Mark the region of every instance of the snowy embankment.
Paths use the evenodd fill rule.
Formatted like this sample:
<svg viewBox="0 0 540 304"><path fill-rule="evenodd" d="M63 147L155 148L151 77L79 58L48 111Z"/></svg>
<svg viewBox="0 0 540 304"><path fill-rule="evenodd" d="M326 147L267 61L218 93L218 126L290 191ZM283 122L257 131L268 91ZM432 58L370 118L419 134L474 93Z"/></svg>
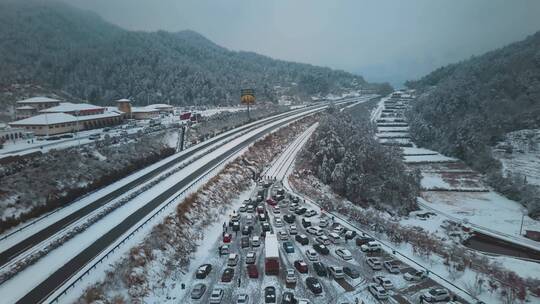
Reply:
<svg viewBox="0 0 540 304"><path fill-rule="evenodd" d="M199 244L203 243L207 236L200 233L205 228L217 222L221 223L221 217L230 206L239 191L244 191L249 186L252 173L252 169L260 171L265 164L278 154L293 137L313 122L310 117L302 123L298 123L281 129L259 141L252 147L239 159L229 164L214 178L195 194L179 204L176 213L166 216L162 224L155 226L150 234L140 243L130 250L130 255L122 257L120 261L101 270L107 273L101 277L103 281L89 288L77 302L82 303L87 303L101 299L123 298L129 301L144 298L146 302L158 302L162 303L167 301L167 295L179 289L173 282L180 276L179 271L187 271L192 255ZM247 159L251 165L251 169L245 166L241 159ZM81 291L81 287L77 287L77 291L72 293L69 298L73 299L74 295ZM85 285L92 284L93 280L89 280Z"/></svg>

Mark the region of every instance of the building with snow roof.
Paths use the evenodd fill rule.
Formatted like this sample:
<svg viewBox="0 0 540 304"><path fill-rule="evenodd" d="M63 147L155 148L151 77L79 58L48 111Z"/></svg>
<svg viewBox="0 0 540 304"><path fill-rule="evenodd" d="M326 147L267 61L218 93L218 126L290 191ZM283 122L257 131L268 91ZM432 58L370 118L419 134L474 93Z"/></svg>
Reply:
<svg viewBox="0 0 540 304"><path fill-rule="evenodd" d="M55 99L41 96L42 97L34 97L22 100L16 102L16 119L18 120L27 118L36 115L40 111L49 108L57 106L60 104L60 100Z"/></svg>

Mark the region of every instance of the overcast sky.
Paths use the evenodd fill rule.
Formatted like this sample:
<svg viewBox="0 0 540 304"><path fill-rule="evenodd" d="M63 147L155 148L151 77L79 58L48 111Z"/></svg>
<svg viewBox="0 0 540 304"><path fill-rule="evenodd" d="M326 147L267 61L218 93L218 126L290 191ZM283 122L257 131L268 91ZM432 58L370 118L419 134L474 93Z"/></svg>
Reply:
<svg viewBox="0 0 540 304"><path fill-rule="evenodd" d="M190 29L199 32L218 44L234 50L248 50L276 58L332 67L360 74L372 81L388 80L394 84L423 75L440 66L468 58L522 39L540 29L540 0L374 0L370 1L356 0L145 0L65 0L69 3L95 11L109 21L128 29L152 31L159 30L175 31Z"/></svg>

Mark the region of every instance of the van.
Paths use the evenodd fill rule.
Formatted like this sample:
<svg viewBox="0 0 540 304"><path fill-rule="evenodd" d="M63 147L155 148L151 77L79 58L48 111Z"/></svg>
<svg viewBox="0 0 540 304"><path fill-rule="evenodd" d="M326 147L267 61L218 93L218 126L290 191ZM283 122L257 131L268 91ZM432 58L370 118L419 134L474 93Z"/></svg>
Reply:
<svg viewBox="0 0 540 304"><path fill-rule="evenodd" d="M332 232L328 234L328 237L333 244L336 244L341 243L342 239L337 233L333 232Z"/></svg>
<svg viewBox="0 0 540 304"><path fill-rule="evenodd" d="M312 227L308 227L306 231L311 234L317 236L321 236L323 235L323 231L320 227L310 226Z"/></svg>
<svg viewBox="0 0 540 304"><path fill-rule="evenodd" d="M239 260L239 255L235 253L231 253L230 255L229 253L227 265L233 267L237 265Z"/></svg>

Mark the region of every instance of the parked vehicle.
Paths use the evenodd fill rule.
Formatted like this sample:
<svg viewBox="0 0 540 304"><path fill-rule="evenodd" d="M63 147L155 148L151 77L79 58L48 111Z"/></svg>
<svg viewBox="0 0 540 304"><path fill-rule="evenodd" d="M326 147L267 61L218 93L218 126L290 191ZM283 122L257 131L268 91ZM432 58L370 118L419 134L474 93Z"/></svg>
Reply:
<svg viewBox="0 0 540 304"><path fill-rule="evenodd" d="M349 250L340 248L335 250L336 255L340 257L345 261L352 260L352 255Z"/></svg>
<svg viewBox="0 0 540 304"><path fill-rule="evenodd" d="M101 137L101 135L99 134L92 134L88 137L91 141L92 140L100 139Z"/></svg>
<svg viewBox="0 0 540 304"><path fill-rule="evenodd" d="M296 225L290 225L289 228L289 234L292 235L296 235L297 233L297 229Z"/></svg>
<svg viewBox="0 0 540 304"><path fill-rule="evenodd" d="M381 286L386 290L389 290L394 288L394 286L392 282L387 278L383 276L379 275L372 278L373 281Z"/></svg>
<svg viewBox="0 0 540 304"><path fill-rule="evenodd" d="M226 268L222 274L221 278L221 282L231 282L233 277L234 277L234 268Z"/></svg>
<svg viewBox="0 0 540 304"><path fill-rule="evenodd" d="M266 232L267 232L271 231L271 227L269 223L265 222L261 225L263 231Z"/></svg>
<svg viewBox="0 0 540 304"><path fill-rule="evenodd" d="M257 266L254 264L249 264L248 266L247 264L247 269L248 277L251 278L258 278L259 276L259 274Z"/></svg>
<svg viewBox="0 0 540 304"><path fill-rule="evenodd" d="M246 294L239 294L237 298L236 304L248 304L249 302L249 296Z"/></svg>
<svg viewBox="0 0 540 304"><path fill-rule="evenodd" d="M191 299L200 299L204 294L206 290L206 285L202 283L198 283L196 284L195 284L192 290L190 295L191 297Z"/></svg>
<svg viewBox="0 0 540 304"><path fill-rule="evenodd" d="M209 301L210 304L220 304L222 299L224 295L224 290L221 288L215 287L212 291Z"/></svg>
<svg viewBox="0 0 540 304"><path fill-rule="evenodd" d="M288 232L283 231L279 231L278 234L279 241L280 240L285 241L289 239L289 237L287 233Z"/></svg>
<svg viewBox="0 0 540 304"><path fill-rule="evenodd" d="M318 276L326 277L327 276L327 272L326 268L324 264L320 262L314 262L313 265L313 267L315 271Z"/></svg>
<svg viewBox="0 0 540 304"><path fill-rule="evenodd" d="M271 286L267 286L266 288L265 286L264 293L265 303L276 303L276 291L275 287Z"/></svg>
<svg viewBox="0 0 540 304"><path fill-rule="evenodd" d="M319 259L318 255L315 251L311 249L307 249L305 253L309 261L318 261Z"/></svg>
<svg viewBox="0 0 540 304"><path fill-rule="evenodd" d="M326 236L324 235L323 235L316 237L316 239L315 240L320 244L327 246L331 244L331 243L330 239Z"/></svg>
<svg viewBox="0 0 540 304"><path fill-rule="evenodd" d="M249 235L252 231L253 226L252 228L252 226L244 225L242 228L242 235L247 236L245 235Z"/></svg>
<svg viewBox="0 0 540 304"><path fill-rule="evenodd" d="M329 253L329 248L322 244L314 244L313 246L314 250L318 252L319 254L324 255L328 255Z"/></svg>
<svg viewBox="0 0 540 304"><path fill-rule="evenodd" d="M246 255L246 264L254 264L256 261L256 252L254 251L249 251Z"/></svg>
<svg viewBox="0 0 540 304"><path fill-rule="evenodd" d="M335 266L332 266L328 267L329 276L334 278L335 279L340 279L344 278L345 273L344 275L343 267Z"/></svg>
<svg viewBox="0 0 540 304"><path fill-rule="evenodd" d="M239 212L242 212L243 213L247 211L247 206L244 204L242 204L239 208Z"/></svg>
<svg viewBox="0 0 540 304"><path fill-rule="evenodd" d="M443 288L432 288L427 292L421 295L421 300L427 302L434 302L449 301L451 298L450 292L447 289Z"/></svg>
<svg viewBox="0 0 540 304"><path fill-rule="evenodd" d="M314 294L317 295L322 293L322 286L317 278L313 277L310 277L306 278L306 285L309 290Z"/></svg>
<svg viewBox="0 0 540 304"><path fill-rule="evenodd" d="M311 217L317 215L317 212L315 210L311 209L310 209L308 210L307 210L304 216L307 217Z"/></svg>
<svg viewBox="0 0 540 304"><path fill-rule="evenodd" d="M223 242L226 243L230 243L232 239L232 235L228 233L225 233L223 236Z"/></svg>
<svg viewBox="0 0 540 304"><path fill-rule="evenodd" d="M319 222L319 227L324 228L328 226L328 221L324 219L321 219Z"/></svg>
<svg viewBox="0 0 540 304"><path fill-rule="evenodd" d="M229 266L233 267L237 265L240 257L239 256L239 255L235 253L231 253L230 255L229 253L228 259L227 266Z"/></svg>
<svg viewBox="0 0 540 304"><path fill-rule="evenodd" d="M265 244L264 248L265 252L265 275L279 275L280 262L279 255L279 246L277 238L275 234L268 234L265 239Z"/></svg>
<svg viewBox="0 0 540 304"><path fill-rule="evenodd" d="M210 264L204 264L200 266L199 267L196 272L196 278L199 279L205 279L212 269L212 265Z"/></svg>
<svg viewBox="0 0 540 304"><path fill-rule="evenodd" d="M259 236L253 236L251 240L251 243L253 247L259 247L260 245L261 240Z"/></svg>
<svg viewBox="0 0 540 304"><path fill-rule="evenodd" d="M295 235L295 240L302 245L307 245L309 244L309 240L307 236L305 234L301 234L299 235Z"/></svg>
<svg viewBox="0 0 540 304"><path fill-rule="evenodd" d="M385 300L388 298L388 294L386 290L382 287L376 284L372 284L368 285L368 287L369 292L377 299L380 300Z"/></svg>
<svg viewBox="0 0 540 304"><path fill-rule="evenodd" d="M287 284L296 284L297 280L297 278L294 269L287 269L286 277L285 280Z"/></svg>
<svg viewBox="0 0 540 304"><path fill-rule="evenodd" d="M404 279L408 281L420 281L424 279L428 276L426 271L420 270L421 271L416 270L412 270L410 271L405 273L404 275Z"/></svg>
<svg viewBox="0 0 540 304"><path fill-rule="evenodd" d="M283 220L289 224L293 224L295 221L295 215L289 214L287 214L283 216Z"/></svg>
<svg viewBox="0 0 540 304"><path fill-rule="evenodd" d="M276 227L278 228L283 227L284 223L283 225L283 220L281 218L277 217L274 219L274 223L275 227Z"/></svg>
<svg viewBox="0 0 540 304"><path fill-rule="evenodd" d="M250 213L254 213L255 211L255 210L254 206L250 205L248 205L246 209L246 212Z"/></svg>
<svg viewBox="0 0 540 304"><path fill-rule="evenodd" d="M368 243L369 242L376 241L373 238L369 237L357 237L355 241L357 246L361 246Z"/></svg>
<svg viewBox="0 0 540 304"><path fill-rule="evenodd" d="M361 250L364 252L373 252L381 250L382 247L381 247L380 243L376 242L368 242L367 244L361 245Z"/></svg>
<svg viewBox="0 0 540 304"><path fill-rule="evenodd" d="M271 206L276 206L277 204L278 203L274 200L270 198L266 200L266 203Z"/></svg>
<svg viewBox="0 0 540 304"><path fill-rule="evenodd" d="M303 207L299 208L298 208L294 211L296 215L300 215L304 214L307 210L307 208Z"/></svg>
<svg viewBox="0 0 540 304"><path fill-rule="evenodd" d="M230 249L229 245L225 244L220 247L220 255L228 255L230 250L229 247Z"/></svg>
<svg viewBox="0 0 540 304"><path fill-rule="evenodd" d="M295 268L301 273L307 273L308 271L308 266L304 261L300 260L295 260L294 263Z"/></svg>
<svg viewBox="0 0 540 304"><path fill-rule="evenodd" d="M359 271L354 268L346 266L346 267L343 268L344 273L348 276L353 279L359 278L360 274Z"/></svg>
<svg viewBox="0 0 540 304"><path fill-rule="evenodd" d="M286 253L293 253L295 252L294 247L292 243L293 242L288 241L284 241L286 242L283 242L283 247Z"/></svg>
<svg viewBox="0 0 540 304"><path fill-rule="evenodd" d="M284 292L282 296L282 304L297 304L297 300L292 292L286 291L288 292Z"/></svg>
<svg viewBox="0 0 540 304"><path fill-rule="evenodd" d="M333 244L338 244L342 242L342 238L336 233L334 232L332 232L328 234L328 237Z"/></svg>
<svg viewBox="0 0 540 304"><path fill-rule="evenodd" d="M250 247L250 243L249 238L250 237L245 236L241 237L241 248L246 248Z"/></svg>
<svg viewBox="0 0 540 304"><path fill-rule="evenodd" d="M323 234L323 229L319 228L321 227L317 227L311 226L313 227L309 227L305 230L309 233L316 236L322 236Z"/></svg>
<svg viewBox="0 0 540 304"><path fill-rule="evenodd" d="M344 234L345 239L350 240L352 239L357 235L356 231L352 230L348 230L345 234L345 236Z"/></svg>
<svg viewBox="0 0 540 304"><path fill-rule="evenodd" d="M389 273L396 274L400 273L400 271L399 262L398 262L394 260L387 260L389 261L384 261L383 264L384 268L386 268Z"/></svg>
<svg viewBox="0 0 540 304"><path fill-rule="evenodd" d="M301 220L302 225L304 228L308 228L308 227L312 226L312 224L311 220L310 220L306 218L302 218L302 222Z"/></svg>
<svg viewBox="0 0 540 304"><path fill-rule="evenodd" d="M258 220L261 222L265 222L267 218L266 214L265 213L262 213L258 214Z"/></svg>
<svg viewBox="0 0 540 304"><path fill-rule="evenodd" d="M381 270L382 268L382 264L379 258L375 257L369 257L366 259L366 263L374 270Z"/></svg>

